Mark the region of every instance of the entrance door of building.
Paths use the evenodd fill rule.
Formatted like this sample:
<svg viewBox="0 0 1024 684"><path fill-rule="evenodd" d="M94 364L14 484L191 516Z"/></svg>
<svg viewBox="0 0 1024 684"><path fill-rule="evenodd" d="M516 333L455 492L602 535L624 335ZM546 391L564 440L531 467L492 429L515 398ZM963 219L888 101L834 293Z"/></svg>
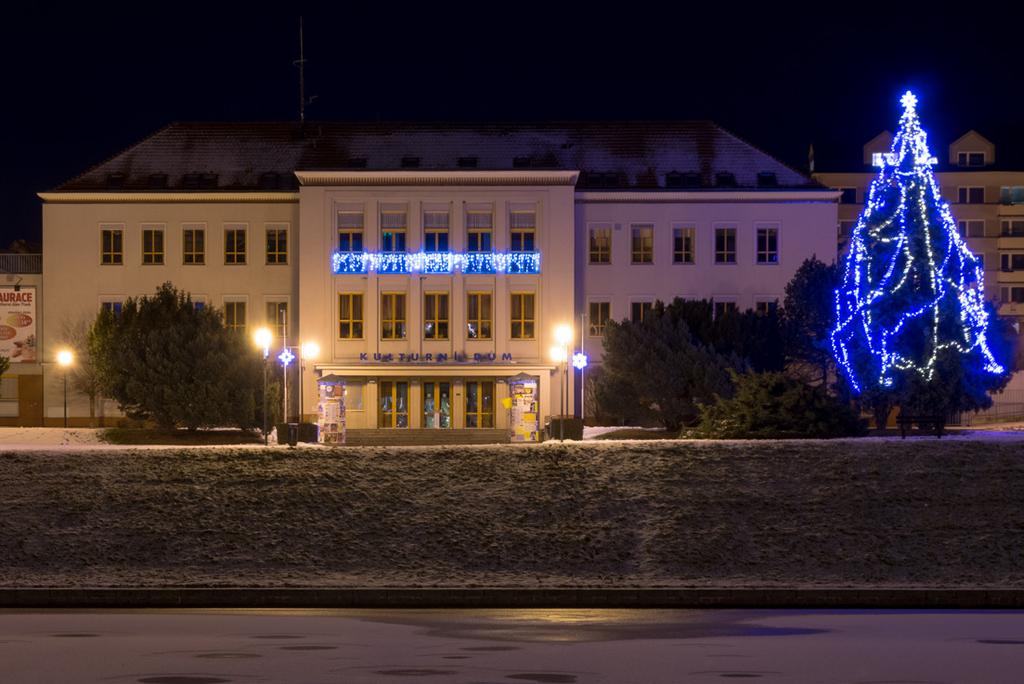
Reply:
<svg viewBox="0 0 1024 684"><path fill-rule="evenodd" d="M409 427L408 418L408 382L402 381L380 381L380 386L378 426L382 428L405 428Z"/></svg>
<svg viewBox="0 0 1024 684"><path fill-rule="evenodd" d="M423 385L423 428L448 429L452 427L451 412L451 382L425 381Z"/></svg>

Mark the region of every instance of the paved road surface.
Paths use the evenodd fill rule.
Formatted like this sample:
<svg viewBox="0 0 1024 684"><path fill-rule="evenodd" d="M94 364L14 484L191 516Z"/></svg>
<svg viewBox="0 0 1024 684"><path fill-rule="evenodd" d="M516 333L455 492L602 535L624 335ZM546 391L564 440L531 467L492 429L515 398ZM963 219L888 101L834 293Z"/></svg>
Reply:
<svg viewBox="0 0 1024 684"><path fill-rule="evenodd" d="M1024 683L1024 612L511 610L463 611L185 610L179 611L0 611L0 680L5 684L51 683L234 684L274 682L303 684L416 683L494 684L658 683L750 681L859 684Z"/></svg>

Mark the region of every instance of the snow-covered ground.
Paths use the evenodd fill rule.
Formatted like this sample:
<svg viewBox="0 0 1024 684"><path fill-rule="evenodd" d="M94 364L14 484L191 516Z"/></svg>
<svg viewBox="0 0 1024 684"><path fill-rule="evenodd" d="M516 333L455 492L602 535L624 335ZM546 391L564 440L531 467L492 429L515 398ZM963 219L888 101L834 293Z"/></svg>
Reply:
<svg viewBox="0 0 1024 684"><path fill-rule="evenodd" d="M242 585L247 586L778 586L783 585L1024 586L1024 434L1008 432L968 436L772 442L654 440L482 446L270 449L243 447L137 449L88 446L28 450L0 449L0 586Z"/></svg>

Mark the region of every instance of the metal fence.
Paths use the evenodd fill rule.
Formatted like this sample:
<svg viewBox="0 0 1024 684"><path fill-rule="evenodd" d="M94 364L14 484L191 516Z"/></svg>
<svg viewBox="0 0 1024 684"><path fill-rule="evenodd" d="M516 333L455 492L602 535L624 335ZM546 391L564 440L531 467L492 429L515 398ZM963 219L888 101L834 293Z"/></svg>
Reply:
<svg viewBox="0 0 1024 684"><path fill-rule="evenodd" d="M42 271L42 254L0 254L0 273L23 274L40 274Z"/></svg>
<svg viewBox="0 0 1024 684"><path fill-rule="evenodd" d="M966 412L955 414L950 418L949 425L967 426L1020 420L1024 422L1024 390L1007 390L993 396L993 405L988 409L978 412Z"/></svg>

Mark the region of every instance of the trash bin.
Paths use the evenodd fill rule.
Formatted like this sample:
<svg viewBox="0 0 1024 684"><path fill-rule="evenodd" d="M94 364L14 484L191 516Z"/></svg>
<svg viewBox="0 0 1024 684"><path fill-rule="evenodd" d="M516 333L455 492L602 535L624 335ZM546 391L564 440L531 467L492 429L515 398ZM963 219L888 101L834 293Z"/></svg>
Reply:
<svg viewBox="0 0 1024 684"><path fill-rule="evenodd" d="M298 432L299 430L298 423L287 423L287 442L289 446L293 447L297 446L298 440Z"/></svg>

